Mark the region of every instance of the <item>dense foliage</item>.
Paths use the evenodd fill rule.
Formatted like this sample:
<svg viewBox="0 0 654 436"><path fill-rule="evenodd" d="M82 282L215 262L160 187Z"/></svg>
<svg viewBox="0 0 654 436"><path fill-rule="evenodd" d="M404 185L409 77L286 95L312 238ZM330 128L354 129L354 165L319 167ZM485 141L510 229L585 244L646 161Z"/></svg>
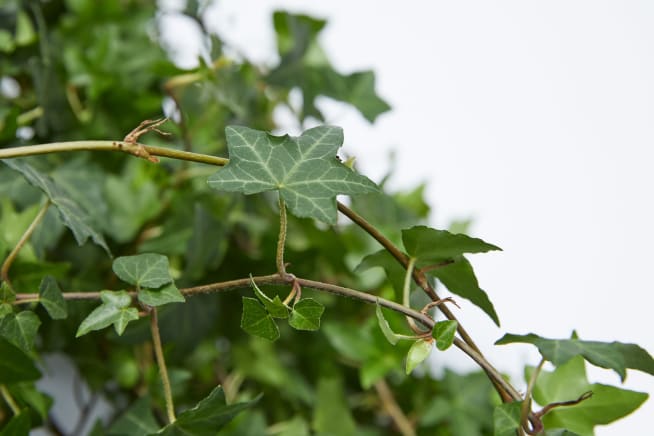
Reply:
<svg viewBox="0 0 654 436"><path fill-rule="evenodd" d="M279 11L273 16L280 62L272 66L253 65L204 27L200 2L189 1L182 13L195 22L203 35L205 48L198 67L187 71L175 66L160 41L155 4L144 0L107 1L79 0L6 1L0 10L0 157L6 165L0 165L0 396L0 435L21 435L41 426L55 434L132 435L155 434L309 435L423 434L428 435L508 435L545 428L548 434L592 434L594 426L614 421L638 408L648 395L586 381L585 362L616 371L623 379L630 368L654 374L654 359L635 344L590 342L576 338L548 339L533 335L506 334L497 344L524 342L537 346L544 362L524 370L529 386L525 400L482 355L448 308L455 300L438 298L441 292L470 300L499 325L500 318L464 254L500 250L497 246L458 232L425 227L430 212L419 187L409 192L390 192L357 172L337 155L344 133L335 126L316 126L297 137L275 136L275 108L286 107L302 126L324 121L315 99L322 95L353 105L370 122L390 108L375 92L373 72L340 73L331 66L317 39L325 21ZM52 355L66 356L79 371L81 381L106 402L101 420L90 422L94 402L81 401L79 422L51 411L58 398L44 393L40 382ZM447 350L453 344L474 359L484 371L467 374L446 371L441 378L432 377L423 362L430 354ZM299 108L288 100L292 89L302 93ZM143 121L160 118L164 109L171 120L165 123ZM339 194L352 195L347 206L335 200ZM554 372L540 371L545 360L555 364Z"/></svg>

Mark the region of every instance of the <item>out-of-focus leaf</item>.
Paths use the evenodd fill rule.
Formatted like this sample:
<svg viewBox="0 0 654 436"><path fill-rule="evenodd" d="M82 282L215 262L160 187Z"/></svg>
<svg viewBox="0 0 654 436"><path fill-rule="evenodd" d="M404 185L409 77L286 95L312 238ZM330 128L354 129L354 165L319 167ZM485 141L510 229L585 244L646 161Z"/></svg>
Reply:
<svg viewBox="0 0 654 436"><path fill-rule="evenodd" d="M154 288L158 288L173 281L170 275L168 257L159 254L147 253L133 256L127 256L116 258L113 262L112 268L116 275L124 281L137 287Z"/></svg>
<svg viewBox="0 0 654 436"><path fill-rule="evenodd" d="M0 436L24 436L29 434L31 426L31 420L30 415L28 410L22 410L21 412L11 418L8 422L2 429L0 432Z"/></svg>
<svg viewBox="0 0 654 436"><path fill-rule="evenodd" d="M242 298L243 310L241 321L241 328L249 334L267 339L271 341L277 340L280 336L279 328L277 326L271 316L259 302L258 300L253 298L244 297Z"/></svg>
<svg viewBox="0 0 654 436"><path fill-rule="evenodd" d="M129 322L138 319L138 310L131 306L131 297L126 291L101 291L100 296L101 296L102 304L92 311L82 322L77 330L76 337L82 336L93 330L100 330L108 326L113 324L117 334L121 335Z"/></svg>
<svg viewBox="0 0 654 436"><path fill-rule="evenodd" d="M25 310L15 314L11 313L0 319L0 335L24 351L30 353L33 349L37 331L41 323L37 315L33 311Z"/></svg>
<svg viewBox="0 0 654 436"><path fill-rule="evenodd" d="M137 400L125 411L121 415L111 426L107 431L107 436L141 436L157 432L160 427L157 423L152 413L150 404L151 402L149 397L144 397Z"/></svg>
<svg viewBox="0 0 654 436"><path fill-rule="evenodd" d="M458 325L457 321L453 320L444 320L436 323L432 331L432 336L436 341L436 346L439 350L443 351L447 349L452 345L457 329Z"/></svg>
<svg viewBox="0 0 654 436"><path fill-rule="evenodd" d="M64 319L68 316L66 300L65 300L59 287L54 277L46 275L41 282L39 289L39 301L44 307L52 319L58 320L59 319Z"/></svg>
<svg viewBox="0 0 654 436"><path fill-rule="evenodd" d="M495 407L493 415L494 436L515 436L516 430L520 428L521 409L522 403L520 402L514 402L510 403L504 403Z"/></svg>
<svg viewBox="0 0 654 436"><path fill-rule="evenodd" d="M48 395L38 391L33 383L27 382L15 383L8 387L10 392L18 402L26 404L37 413L39 417L43 420L47 419L48 414L54 402L54 400Z"/></svg>
<svg viewBox="0 0 654 436"><path fill-rule="evenodd" d="M11 383L35 380L39 378L41 374L34 364L33 360L23 351L2 337L0 337L0 356L3 356L0 360L0 384L7 384Z"/></svg>
<svg viewBox="0 0 654 436"><path fill-rule="evenodd" d="M342 383L338 378L333 377L331 378L321 378L318 382L318 389L312 425L318 435L328 435L351 436L357 435L357 429L356 424L350 412Z"/></svg>
<svg viewBox="0 0 654 436"><path fill-rule="evenodd" d="M355 268L355 272L360 272L375 267L379 267L383 268L390 283L395 291L397 297L402 296L404 278L406 274L404 269L390 253L386 250L382 249L363 258L359 265Z"/></svg>
<svg viewBox="0 0 654 436"><path fill-rule="evenodd" d="M320 319L324 311L324 306L317 301L311 298L304 298L295 303L291 312L289 319L289 325L298 330L314 331L319 329L320 325Z"/></svg>

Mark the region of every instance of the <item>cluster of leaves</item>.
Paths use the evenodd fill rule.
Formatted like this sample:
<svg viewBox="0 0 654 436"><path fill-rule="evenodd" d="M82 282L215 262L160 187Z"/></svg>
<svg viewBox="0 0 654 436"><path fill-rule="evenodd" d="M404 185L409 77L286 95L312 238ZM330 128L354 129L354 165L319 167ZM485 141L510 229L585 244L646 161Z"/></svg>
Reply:
<svg viewBox="0 0 654 436"><path fill-rule="evenodd" d="M402 301L418 310L430 301L411 286L411 269L481 308L499 326L499 317L465 255L500 250L497 246L459 233L425 227L429 212L420 186L412 192L392 193L339 162L336 154L344 139L341 129L331 126L314 127L297 137L271 135L274 108L289 103L289 92L298 87L304 99L297 121L324 120L315 98L324 95L353 105L370 122L390 107L375 94L373 72L337 73L321 49L318 37L325 21L279 11L273 17L281 62L268 70L228 55L219 36L205 32L200 3L191 1L179 12L197 24L207 43L199 67L187 71L176 67L162 48L156 30L154 1L53 0L48 2L8 0L0 9L0 80L17 91L0 95L0 147L94 138L120 139L142 120L159 117L163 107L173 103L171 137L148 137L147 143L230 158L230 163L221 170L194 163L164 159L160 165L122 154L81 153L6 160L0 170L0 257L7 260L33 221L42 214L36 230L4 271L0 292L0 422L3 435L27 434L31 428L46 427L60 434L71 433L65 418L51 412L57 394L36 383L42 376L40 355L66 356L80 371L81 382L110 403L105 421L89 422L86 407L76 428L90 428L93 435L202 434L358 435L389 434L402 427L394 410L404 410L414 433L448 435L513 434L521 422L521 403L502 404L483 372L461 375L448 371L440 378L411 375L435 348L444 352L455 340L458 322L447 319L422 332L409 332L404 315L300 287L298 280L262 290L251 277L245 290L184 296L194 286L271 273L278 261L279 198L289 211L285 257L294 275L372 292L378 300ZM608 423L635 410L648 395L586 382L584 360L625 375L628 368L654 373L654 361L644 349L632 344L547 339L532 335L507 335L497 343L531 342L557 369L539 376L532 393L541 406L571 400L592 389L594 398L569 409L557 408L545 416L546 428L591 435L595 425ZM409 273L357 226L337 223L336 194L353 194L351 206L398 246L410 264ZM156 309L178 418L167 424L165 396L152 350L148 312Z"/></svg>

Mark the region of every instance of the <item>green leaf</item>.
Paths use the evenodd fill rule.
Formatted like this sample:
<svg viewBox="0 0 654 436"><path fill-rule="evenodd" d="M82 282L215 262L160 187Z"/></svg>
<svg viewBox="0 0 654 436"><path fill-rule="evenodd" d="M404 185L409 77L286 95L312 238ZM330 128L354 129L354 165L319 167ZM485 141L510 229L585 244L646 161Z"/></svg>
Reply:
<svg viewBox="0 0 654 436"><path fill-rule="evenodd" d="M8 303L1 303L0 306L0 319L4 318L7 315L13 313L13 305L12 305Z"/></svg>
<svg viewBox="0 0 654 436"><path fill-rule="evenodd" d="M543 421L546 428L564 428L583 436L593 435L594 426L608 424L631 413L639 407L649 396L645 393L637 392L600 384L591 384L587 381L584 360L580 355L570 359L552 372L541 371L533 389L533 397L538 404L544 405L556 402L575 400L585 392L592 391L593 396L574 406L560 407L554 409L544 416ZM533 368L528 367L525 371L525 378L530 380Z"/></svg>
<svg viewBox="0 0 654 436"><path fill-rule="evenodd" d="M100 330L113 324L117 334L122 335L128 323L139 318L137 308L130 307L132 299L126 291L101 291L100 296L101 296L102 304L92 311L82 322L77 330L76 337L79 337L91 331Z"/></svg>
<svg viewBox="0 0 654 436"><path fill-rule="evenodd" d="M139 255L119 257L114 260L112 268L116 275L124 281L140 288L158 288L173 281L170 275L168 257L159 254L148 253Z"/></svg>
<svg viewBox="0 0 654 436"><path fill-rule="evenodd" d="M108 436L118 435L125 436L138 436L145 435L157 432L160 427L157 423L152 413L150 405L151 401L149 397L144 397L134 401L130 406L111 426L107 432Z"/></svg>
<svg viewBox="0 0 654 436"><path fill-rule="evenodd" d="M282 136L277 137L264 132L238 126L226 127L226 135L230 158L229 164L208 179L209 186L215 189L250 194L278 190L283 200L293 214L300 217L311 217L334 225L337 216L336 194L363 194L377 191L376 185L367 178L346 167L336 159L336 153L344 140L341 128L330 126L321 126L307 130L299 137Z"/></svg>
<svg viewBox="0 0 654 436"><path fill-rule="evenodd" d="M39 301L44 307L52 319L58 320L59 319L65 319L68 315L67 308L67 304L57 283L54 277L50 275L46 275L42 280L39 289Z"/></svg>
<svg viewBox="0 0 654 436"><path fill-rule="evenodd" d="M0 360L0 384L6 384L18 382L35 380L40 378L41 374L34 364L33 360L23 351L2 337L0 337L0 356L3 356Z"/></svg>
<svg viewBox="0 0 654 436"><path fill-rule="evenodd" d="M557 366L564 364L576 356L581 355L591 364L616 371L624 382L627 368L634 369L654 375L654 360L650 354L638 345L618 342L583 341L576 338L570 339L552 339L544 338L534 334L519 335L511 334L506 334L494 344L499 345L513 343L527 343L535 345L539 350L542 356Z"/></svg>
<svg viewBox="0 0 654 436"><path fill-rule="evenodd" d="M279 329L275 322L258 300L253 298L244 297L242 298L243 310L241 321L241 328L249 334L267 339L267 340L274 341L280 337Z"/></svg>
<svg viewBox="0 0 654 436"><path fill-rule="evenodd" d="M186 301L184 297L174 283L169 283L158 289L154 289L144 288L139 290L137 294L138 299L143 303L150 306L160 306L171 303L182 303Z"/></svg>
<svg viewBox="0 0 654 436"><path fill-rule="evenodd" d="M513 402L511 403L507 403L501 404L495 407L493 414L494 436L516 436L516 430L520 428L521 424L520 420L521 416L521 410L522 402Z"/></svg>
<svg viewBox="0 0 654 436"><path fill-rule="evenodd" d="M221 387L216 387L207 397L202 400L193 408L185 411L177 416L177 420L173 423L168 425L158 432L157 435L174 436L214 436L239 413L244 410L251 407L258 402L261 397L261 395L250 401L227 405L224 393Z"/></svg>
<svg viewBox="0 0 654 436"><path fill-rule="evenodd" d="M0 285L0 302L7 303L11 303L15 301L16 297L15 293L11 288L6 282L1 282Z"/></svg>
<svg viewBox="0 0 654 436"><path fill-rule="evenodd" d="M285 319L289 317L289 310L283 303L277 294L274 299L271 299L261 291L252 278L250 274L251 284L256 295L271 316L275 318Z"/></svg>
<svg viewBox="0 0 654 436"><path fill-rule="evenodd" d="M500 324L499 319L493 305L484 290L480 288L472 266L465 257L459 257L451 264L429 271L428 273L438 278L449 291L453 293L469 300L478 307L482 309L499 327Z"/></svg>
<svg viewBox="0 0 654 436"><path fill-rule="evenodd" d="M446 320L435 323L434 327L432 331L432 336L436 341L436 346L439 350L443 351L447 349L452 345L457 329L458 325L457 321L453 320Z"/></svg>
<svg viewBox="0 0 654 436"><path fill-rule="evenodd" d="M21 410L17 415L13 416L3 428L0 432L0 436L24 436L30 434L31 425L31 421L30 414L28 410Z"/></svg>
<svg viewBox="0 0 654 436"><path fill-rule="evenodd" d="M336 377L320 378L318 383L316 403L313 409L314 412L312 426L318 435L323 435L354 436L358 434L355 420L353 418L346 398L342 381Z"/></svg>
<svg viewBox="0 0 654 436"><path fill-rule="evenodd" d="M54 402L53 398L46 394L38 391L33 382L24 382L20 383L15 383L8 387L11 394L18 401L24 403L37 413L39 417L43 420L47 419L48 414Z"/></svg>
<svg viewBox="0 0 654 436"><path fill-rule="evenodd" d="M36 334L41 323L37 315L31 311L25 310L16 314L10 313L0 320L0 335L24 351L29 353L33 350Z"/></svg>
<svg viewBox="0 0 654 436"><path fill-rule="evenodd" d="M410 256L417 259L417 266L422 267L439 263L445 260L455 258L466 253L482 253L495 250L501 250L500 248L492 244L487 243L482 240L477 238L473 238L463 234L454 234L444 230L439 230L423 226L416 226L402 231L402 238L405 249Z"/></svg>
<svg viewBox="0 0 654 436"><path fill-rule="evenodd" d="M377 300L376 307L376 315L378 322L379 326L387 340L393 345L396 345L400 339L396 333L392 330L388 322L385 318L383 314L381 306Z"/></svg>
<svg viewBox="0 0 654 436"><path fill-rule="evenodd" d="M410 374L418 365L427 359L431 352L433 347L433 340L430 338L426 339L422 339L415 341L409 350L406 360L406 375Z"/></svg>
<svg viewBox="0 0 654 436"><path fill-rule="evenodd" d="M311 298L305 298L295 303L291 312L289 320L289 325L298 330L315 331L319 329L320 325L320 319L324 311L324 306L317 301Z"/></svg>
<svg viewBox="0 0 654 436"><path fill-rule="evenodd" d="M52 178L39 172L35 168L23 161L18 159L12 159L2 161L11 168L21 173L28 181L31 184L42 190L57 209L62 222L73 232L78 245L83 245L89 237L98 245L105 249L106 253L111 253L101 232L96 229L92 219L86 211L62 188L54 182Z"/></svg>

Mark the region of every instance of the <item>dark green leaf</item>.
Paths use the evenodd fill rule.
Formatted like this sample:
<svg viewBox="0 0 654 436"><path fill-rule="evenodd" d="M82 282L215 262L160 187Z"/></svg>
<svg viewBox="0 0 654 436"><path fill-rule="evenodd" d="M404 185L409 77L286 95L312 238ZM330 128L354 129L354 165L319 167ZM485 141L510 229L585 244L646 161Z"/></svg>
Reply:
<svg viewBox="0 0 654 436"><path fill-rule="evenodd" d="M274 299L270 299L268 296L263 293L252 279L252 276L250 276L252 286L257 297L263 304L267 311L272 317L276 318L285 319L289 317L289 310L283 303L277 294Z"/></svg>
<svg viewBox="0 0 654 436"><path fill-rule="evenodd" d="M15 314L8 314L0 320L0 335L24 351L29 353L33 350L36 334L41 323L37 315L31 311L26 310Z"/></svg>
<svg viewBox="0 0 654 436"><path fill-rule="evenodd" d="M324 311L324 307L322 304L311 298L305 298L295 303L291 312L289 320L289 325L298 330L314 331L319 329L320 325L320 319Z"/></svg>
<svg viewBox="0 0 654 436"><path fill-rule="evenodd" d="M22 410L21 412L11 418L6 425L2 429L0 432L0 436L25 436L29 434L31 427L31 420L30 415L28 410Z"/></svg>
<svg viewBox="0 0 654 436"><path fill-rule="evenodd" d="M92 311L82 322L77 331L76 338L94 330L100 330L108 326L113 324L117 334L121 335L129 322L138 319L138 310L131 306L131 297L126 291L101 291L101 296L102 304Z"/></svg>
<svg viewBox="0 0 654 436"><path fill-rule="evenodd" d="M48 275L43 278L39 287L39 301L44 307L52 319L64 319L68 316L66 302L58 285L54 277L50 275Z"/></svg>
<svg viewBox="0 0 654 436"><path fill-rule="evenodd" d="M436 346L439 350L443 351L447 349L452 345L457 329L458 325L457 321L453 320L444 320L436 323L432 331L432 336L436 341Z"/></svg>
<svg viewBox="0 0 654 436"><path fill-rule="evenodd" d="M428 358L432 350L433 346L433 341L430 337L429 339L422 339L415 341L409 350L406 360L406 375L410 374L417 366Z"/></svg>
<svg viewBox="0 0 654 436"><path fill-rule="evenodd" d="M360 194L378 191L376 185L367 178L346 167L336 159L336 153L344 140L341 128L330 126L321 126L307 130L299 137L282 136L277 137L264 132L238 126L231 126L226 129L226 134L230 157L229 164L209 178L209 186L215 189L249 194L277 190L292 213L300 217L311 217L332 224L336 222L336 194Z"/></svg>
<svg viewBox="0 0 654 436"><path fill-rule="evenodd" d="M3 356L0 360L0 384L5 384L18 382L35 380L39 378L41 374L34 364L33 360L23 351L5 339L0 336L0 356Z"/></svg>
<svg viewBox="0 0 654 436"><path fill-rule="evenodd" d="M516 430L520 428L521 410L522 402L513 402L511 403L506 403L496 406L493 413L494 435L497 436L516 436Z"/></svg>
<svg viewBox="0 0 654 436"><path fill-rule="evenodd" d="M583 341L576 338L570 339L552 339L544 338L534 334L520 335L506 334L494 344L499 345L514 343L527 343L535 345L539 350L543 357L557 366L564 364L576 356L581 355L592 364L604 368L612 369L618 373L623 381L626 376L626 368L639 370L654 375L654 360L647 351L637 345L618 342Z"/></svg>
<svg viewBox="0 0 654 436"><path fill-rule="evenodd" d="M171 303L181 303L185 302L185 298L172 281L158 289L153 289L143 288L139 290L137 295L139 300L143 303L150 306L160 306Z"/></svg>
<svg viewBox="0 0 654 436"><path fill-rule="evenodd" d="M173 436L211 436L215 435L239 413L244 410L251 407L259 401L260 396L251 401L238 403L227 405L223 391L221 387L216 387L207 397L202 400L193 408L185 411L177 416L177 420L173 423L168 425L156 434L158 435Z"/></svg>
<svg viewBox="0 0 654 436"><path fill-rule="evenodd" d="M277 340L280 336L279 329L272 318L258 300L253 298L244 297L242 298L243 310L241 321L241 328L249 334L267 339L271 341Z"/></svg>
<svg viewBox="0 0 654 436"><path fill-rule="evenodd" d="M42 190L59 212L59 215L63 222L73 233L78 244L83 245L89 237L97 244L103 248L109 253L109 249L101 232L95 228L91 218L85 210L79 206L65 190L60 187L47 175L41 173L32 166L21 160L11 159L13 160L2 160L6 165L19 172L33 185Z"/></svg>
<svg viewBox="0 0 654 436"><path fill-rule="evenodd" d="M409 255L417 259L417 266L422 267L439 263L445 260L455 258L466 253L480 253L502 249L477 238L473 238L463 234L454 234L444 230L439 230L424 226L416 226L402 231L402 239L406 250Z"/></svg>
<svg viewBox="0 0 654 436"><path fill-rule="evenodd" d="M429 271L430 274L436 277L453 293L467 299L480 308L499 326L499 320L493 305L488 298L488 296L484 290L480 288L471 264L463 257L459 257L451 264Z"/></svg>
<svg viewBox="0 0 654 436"><path fill-rule="evenodd" d="M151 401L149 397L144 397L135 401L111 426L107 432L107 436L141 436L157 432L160 427L157 423L152 413L150 405Z"/></svg>
<svg viewBox="0 0 654 436"><path fill-rule="evenodd" d="M119 278L128 283L141 288L158 288L166 284L171 283L173 279L170 275L168 257L159 254L147 253L138 255L120 257L115 259L112 266L113 270Z"/></svg>

